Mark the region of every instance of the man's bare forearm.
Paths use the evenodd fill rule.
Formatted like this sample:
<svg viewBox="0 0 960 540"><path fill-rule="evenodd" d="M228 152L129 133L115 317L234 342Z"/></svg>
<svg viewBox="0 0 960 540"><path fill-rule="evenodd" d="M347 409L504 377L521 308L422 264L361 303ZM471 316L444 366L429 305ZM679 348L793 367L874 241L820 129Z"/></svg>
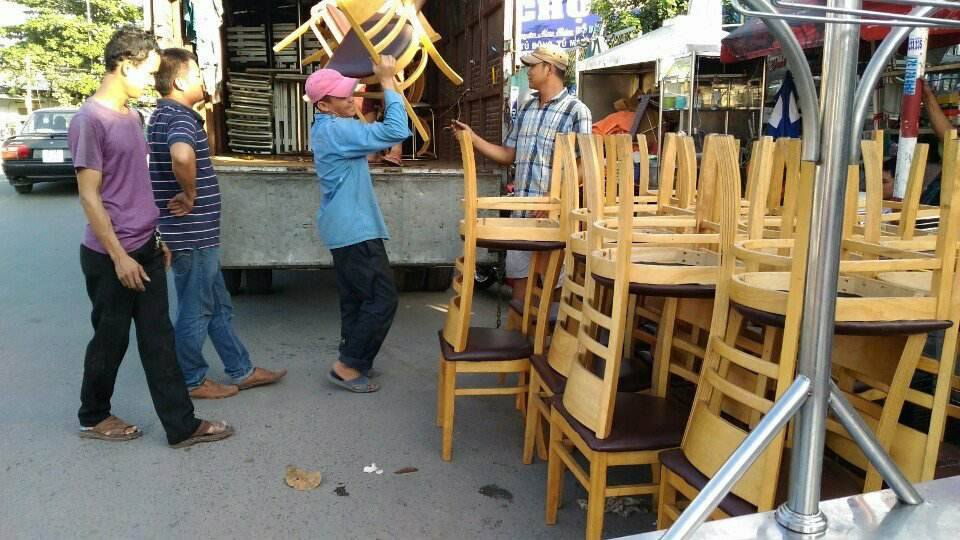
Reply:
<svg viewBox="0 0 960 540"><path fill-rule="evenodd" d="M194 150L190 145L181 142L173 144L170 149L173 173L178 183L183 191L191 200L196 198L197 194L196 189L196 177L197 173L196 162L196 155Z"/></svg>
<svg viewBox="0 0 960 540"><path fill-rule="evenodd" d="M95 171L97 178L78 178L81 205L94 235L107 252L111 259L116 261L119 256L126 253L118 239L114 230L111 219L104 206L99 191L100 181L99 172ZM82 172L77 176L84 176Z"/></svg>
<svg viewBox="0 0 960 540"><path fill-rule="evenodd" d="M515 149L503 146L497 145L485 140L474 133L473 140L474 148L484 156L502 165L509 165L513 163L516 156Z"/></svg>

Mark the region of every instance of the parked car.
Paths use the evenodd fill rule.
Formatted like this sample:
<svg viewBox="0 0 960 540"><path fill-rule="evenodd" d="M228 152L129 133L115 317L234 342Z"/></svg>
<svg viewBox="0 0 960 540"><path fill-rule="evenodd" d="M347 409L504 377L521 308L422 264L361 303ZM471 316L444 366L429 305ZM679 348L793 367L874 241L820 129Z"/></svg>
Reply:
<svg viewBox="0 0 960 540"><path fill-rule="evenodd" d="M78 108L47 108L34 111L27 119L19 134L9 138L2 144L2 168L5 176L18 193L24 194L32 191L33 184L41 182L64 181L76 181L67 135L70 121L77 112Z"/></svg>

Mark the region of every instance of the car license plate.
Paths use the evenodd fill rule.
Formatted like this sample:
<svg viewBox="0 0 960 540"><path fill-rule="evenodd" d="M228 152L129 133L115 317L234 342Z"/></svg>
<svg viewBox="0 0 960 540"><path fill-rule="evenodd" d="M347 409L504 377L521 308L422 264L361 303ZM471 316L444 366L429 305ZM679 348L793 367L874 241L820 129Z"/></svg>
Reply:
<svg viewBox="0 0 960 540"><path fill-rule="evenodd" d="M60 149L50 150L51 149L42 150L42 162L47 163L64 163L64 150Z"/></svg>

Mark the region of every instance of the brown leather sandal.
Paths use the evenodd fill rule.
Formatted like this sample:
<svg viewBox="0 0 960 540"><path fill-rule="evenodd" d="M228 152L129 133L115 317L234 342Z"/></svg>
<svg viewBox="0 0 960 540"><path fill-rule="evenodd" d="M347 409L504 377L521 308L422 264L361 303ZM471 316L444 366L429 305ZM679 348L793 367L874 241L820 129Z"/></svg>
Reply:
<svg viewBox="0 0 960 540"><path fill-rule="evenodd" d="M188 447L198 443L211 442L218 441L230 437L235 431L233 427L224 422L215 422L201 421L200 425L191 437L178 443L170 445L173 448L179 449Z"/></svg>
<svg viewBox="0 0 960 540"><path fill-rule="evenodd" d="M144 434L137 426L130 424L115 416L110 416L93 427L81 427L79 433L79 437L84 438L109 441L129 441L140 437Z"/></svg>

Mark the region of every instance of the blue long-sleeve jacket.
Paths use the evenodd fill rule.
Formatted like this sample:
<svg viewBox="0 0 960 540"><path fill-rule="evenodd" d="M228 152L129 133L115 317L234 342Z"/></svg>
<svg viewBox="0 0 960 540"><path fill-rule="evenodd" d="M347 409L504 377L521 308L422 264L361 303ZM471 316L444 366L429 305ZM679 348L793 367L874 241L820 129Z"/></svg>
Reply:
<svg viewBox="0 0 960 540"><path fill-rule="evenodd" d="M317 218L319 234L325 245L331 250L378 238L389 239L389 233L381 213L373 188L367 158L368 154L387 149L409 137L408 118L399 94L388 89L385 93L385 108L383 122L364 123L356 119L342 118L318 112L311 130L311 142L321 198Z"/></svg>

